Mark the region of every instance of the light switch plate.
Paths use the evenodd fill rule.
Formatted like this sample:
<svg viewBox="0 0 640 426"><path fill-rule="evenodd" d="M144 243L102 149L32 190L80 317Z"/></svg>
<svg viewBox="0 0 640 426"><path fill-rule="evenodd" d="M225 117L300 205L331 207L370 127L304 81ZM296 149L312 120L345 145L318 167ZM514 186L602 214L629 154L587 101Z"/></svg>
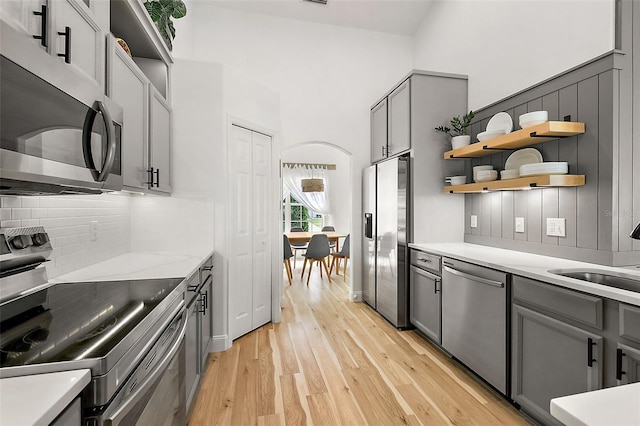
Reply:
<svg viewBox="0 0 640 426"><path fill-rule="evenodd" d="M546 234L549 236L566 237L566 218L547 218L547 227Z"/></svg>
<svg viewBox="0 0 640 426"><path fill-rule="evenodd" d="M472 228L476 228L478 227L478 223L477 219L478 219L477 215L471 215L470 218L470 227Z"/></svg>
<svg viewBox="0 0 640 426"><path fill-rule="evenodd" d="M525 231L525 221L524 217L516 217L515 220L515 232L518 233L524 233Z"/></svg>

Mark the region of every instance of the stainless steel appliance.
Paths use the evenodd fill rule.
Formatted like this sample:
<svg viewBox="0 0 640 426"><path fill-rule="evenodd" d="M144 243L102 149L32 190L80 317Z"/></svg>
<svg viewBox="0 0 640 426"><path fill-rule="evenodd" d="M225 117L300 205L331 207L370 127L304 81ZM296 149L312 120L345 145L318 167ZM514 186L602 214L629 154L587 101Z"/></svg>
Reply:
<svg viewBox="0 0 640 426"><path fill-rule="evenodd" d="M444 258L442 276L442 346L448 352L478 374L505 395L509 394L508 374L507 321L508 316L507 273L497 271L457 260Z"/></svg>
<svg viewBox="0 0 640 426"><path fill-rule="evenodd" d="M410 211L408 203L409 185L409 156L403 156L388 160L367 168L363 172L363 202L364 222L363 243L363 284L364 300L395 326L399 328L409 327L408 282L408 239L410 235Z"/></svg>
<svg viewBox="0 0 640 426"><path fill-rule="evenodd" d="M186 423L185 400L185 338L186 315L183 298L185 287L184 278L122 281L42 284L46 274L42 265L51 248L46 232L39 227L3 230L0 236L0 269L4 275L0 278L0 288L21 289L17 295L4 295L0 304L0 378L87 368L91 370L91 381L82 394L83 423L87 425L182 424ZM33 277L33 288L26 287Z"/></svg>
<svg viewBox="0 0 640 426"><path fill-rule="evenodd" d="M123 121L123 110L101 93L96 93L91 103L85 103L66 93L3 56L0 56L0 133L0 195L25 195L99 193L108 190L121 190L123 182L121 168L121 129Z"/></svg>
<svg viewBox="0 0 640 426"><path fill-rule="evenodd" d="M411 255L410 278L410 323L429 338L440 345L441 342L441 302L442 298L441 257L436 255L431 254L411 249Z"/></svg>

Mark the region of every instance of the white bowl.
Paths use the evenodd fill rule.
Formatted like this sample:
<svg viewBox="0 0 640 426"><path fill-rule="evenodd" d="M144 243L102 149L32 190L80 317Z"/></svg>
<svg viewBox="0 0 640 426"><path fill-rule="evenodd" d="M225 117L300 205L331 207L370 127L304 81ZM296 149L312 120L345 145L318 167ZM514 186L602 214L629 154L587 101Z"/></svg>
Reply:
<svg viewBox="0 0 640 426"><path fill-rule="evenodd" d="M506 170L502 170L500 173L500 177L502 180L518 178L520 176L519 171L518 169L508 169Z"/></svg>
<svg viewBox="0 0 640 426"><path fill-rule="evenodd" d="M498 173L496 170L479 170L476 174L475 179L474 177L475 182L483 182L494 181L497 179Z"/></svg>
<svg viewBox="0 0 640 426"><path fill-rule="evenodd" d="M456 176L446 177L445 180L447 182L451 184L449 185L461 185L466 184L466 179L468 178L464 175L460 175L462 176Z"/></svg>
<svg viewBox="0 0 640 426"><path fill-rule="evenodd" d="M479 141L483 141L497 137L505 134L505 130L503 129L499 129L497 130L490 130L482 132L477 134L477 138Z"/></svg>
<svg viewBox="0 0 640 426"><path fill-rule="evenodd" d="M548 121L548 111L534 111L519 116L519 124L521 128L530 127L536 125L541 124Z"/></svg>
<svg viewBox="0 0 640 426"><path fill-rule="evenodd" d="M480 171L487 170L493 170L493 166L489 165L482 165L480 166L474 166L473 169L473 177L474 181L476 181L476 177L478 172Z"/></svg>

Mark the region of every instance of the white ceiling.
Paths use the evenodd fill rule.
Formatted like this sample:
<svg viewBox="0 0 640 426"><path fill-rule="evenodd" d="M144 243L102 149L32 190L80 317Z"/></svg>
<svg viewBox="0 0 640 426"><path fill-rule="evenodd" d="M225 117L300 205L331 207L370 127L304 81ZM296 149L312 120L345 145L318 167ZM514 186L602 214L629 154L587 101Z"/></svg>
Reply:
<svg viewBox="0 0 640 426"><path fill-rule="evenodd" d="M329 24L403 35L413 35L422 22L433 0L329 0L327 5L317 4L302 0L207 0L221 7L231 8L250 12L319 23Z"/></svg>

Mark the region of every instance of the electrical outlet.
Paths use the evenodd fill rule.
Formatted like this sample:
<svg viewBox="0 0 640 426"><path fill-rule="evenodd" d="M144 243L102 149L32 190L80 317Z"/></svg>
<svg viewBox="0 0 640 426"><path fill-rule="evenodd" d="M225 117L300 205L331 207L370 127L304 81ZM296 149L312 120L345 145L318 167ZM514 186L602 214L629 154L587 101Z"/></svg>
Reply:
<svg viewBox="0 0 640 426"><path fill-rule="evenodd" d="M515 220L515 232L518 233L524 233L525 231L525 221L524 217L516 217Z"/></svg>
<svg viewBox="0 0 640 426"><path fill-rule="evenodd" d="M470 227L473 228L477 228L478 226L478 219L477 215L471 215L470 218Z"/></svg>
<svg viewBox="0 0 640 426"><path fill-rule="evenodd" d="M566 237L566 218L547 218L547 229L546 234L549 236Z"/></svg>
<svg viewBox="0 0 640 426"><path fill-rule="evenodd" d="M90 241L95 241L97 240L98 226L98 221L96 220L90 222Z"/></svg>

